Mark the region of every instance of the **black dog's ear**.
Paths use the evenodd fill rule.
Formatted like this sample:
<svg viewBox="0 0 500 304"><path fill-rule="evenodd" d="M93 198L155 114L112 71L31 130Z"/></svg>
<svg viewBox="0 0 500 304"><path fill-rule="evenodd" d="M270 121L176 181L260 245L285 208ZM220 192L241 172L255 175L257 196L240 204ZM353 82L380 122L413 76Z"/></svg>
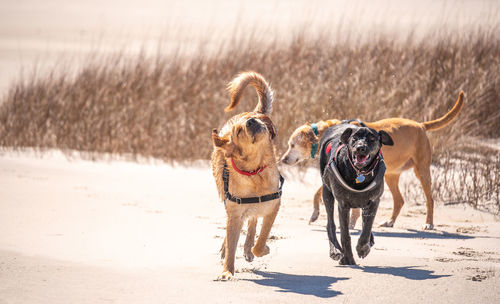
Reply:
<svg viewBox="0 0 500 304"><path fill-rule="evenodd" d="M380 137L380 141L382 145L394 146L393 145L394 143L390 135L386 132L382 130L381 129L378 133Z"/></svg>
<svg viewBox="0 0 500 304"><path fill-rule="evenodd" d="M342 134L340 139L341 143L345 144L346 146L348 143L348 141L352 133L353 129L351 128L347 128Z"/></svg>

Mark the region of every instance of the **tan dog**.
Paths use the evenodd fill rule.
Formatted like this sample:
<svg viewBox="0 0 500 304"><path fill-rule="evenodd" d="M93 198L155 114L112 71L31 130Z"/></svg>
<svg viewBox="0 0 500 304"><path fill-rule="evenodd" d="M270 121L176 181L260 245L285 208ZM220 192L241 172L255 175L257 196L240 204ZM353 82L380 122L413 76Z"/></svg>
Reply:
<svg viewBox="0 0 500 304"><path fill-rule="evenodd" d="M421 184L426 197L426 206L427 210L426 221L422 229L433 229L433 215L434 203L431 193L431 178L430 169L432 152L430 143L425 131L433 131L447 126L459 113L463 105L464 93L460 92L459 96L453 108L444 116L435 120L422 123L407 119L399 118L391 118L369 123L365 123L367 127L372 128L377 131L384 130L390 135L394 142L393 146L382 146L382 151L386 165L385 180L393 196L394 206L390 219L379 225L392 228L403 205L404 201L398 186L400 174L404 171L413 168L415 173ZM289 165L314 157L316 153L311 153L314 144L318 143L324 131L331 126L341 124L340 120L334 120L321 121L317 123L318 136L314 133L313 129L309 123L301 126L294 131L288 142L288 149L282 157L282 162ZM321 187L314 196L314 210L309 222L314 222L319 214L319 205L321 198ZM359 215L359 209L353 209L350 221L350 228L353 228Z"/></svg>
<svg viewBox="0 0 500 304"><path fill-rule="evenodd" d="M276 130L269 116L272 110L273 92L264 78L256 72L247 72L241 74L229 84L229 89L232 94L230 105L224 110L231 111L239 103L244 89L249 84L255 87L259 97L259 101L253 112L246 112L233 116L223 127L219 133L215 128L212 132L212 139L214 146L211 163L220 198L224 201L227 214L226 236L221 251L221 256L224 260L223 271L218 280L229 280L234 274L234 264L235 254L240 233L244 220L248 218L248 230L244 248L244 256L247 261L252 261L255 256L260 257L269 253L269 249L266 243L272 226L280 206L281 185L283 181L277 168L275 140ZM254 246L257 217L263 217L261 232Z"/></svg>

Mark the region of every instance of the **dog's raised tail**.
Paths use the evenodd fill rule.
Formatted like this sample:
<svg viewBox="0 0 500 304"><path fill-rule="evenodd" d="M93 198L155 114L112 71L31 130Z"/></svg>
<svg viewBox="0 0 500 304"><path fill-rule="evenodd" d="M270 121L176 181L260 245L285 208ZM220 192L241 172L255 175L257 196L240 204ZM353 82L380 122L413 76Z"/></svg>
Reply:
<svg viewBox="0 0 500 304"><path fill-rule="evenodd" d="M269 115L272 111L273 95L274 93L269 84L264 78L263 76L258 73L249 71L251 72L245 72L240 74L228 84L228 90L231 94L231 100L229 105L225 109L226 112L233 110L238 104L242 96L244 90L248 84L252 85L256 89L259 99L258 103L254 111L267 115Z"/></svg>
<svg viewBox="0 0 500 304"><path fill-rule="evenodd" d="M464 93L462 90L459 94L458 98L453 108L446 114L440 118L438 119L422 123L426 131L432 131L437 130L446 126L454 120L459 113L463 105L464 99Z"/></svg>

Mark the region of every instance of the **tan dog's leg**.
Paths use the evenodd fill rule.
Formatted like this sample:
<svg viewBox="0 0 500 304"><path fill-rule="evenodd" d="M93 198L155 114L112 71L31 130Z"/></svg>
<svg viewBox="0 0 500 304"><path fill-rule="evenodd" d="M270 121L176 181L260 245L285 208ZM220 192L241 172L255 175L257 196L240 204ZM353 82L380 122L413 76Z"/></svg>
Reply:
<svg viewBox="0 0 500 304"><path fill-rule="evenodd" d="M385 174L385 181L389 188L393 197L393 209L392 214L389 220L383 222L378 226L385 227L393 227L394 224L404 204L404 200L400 192L398 184L399 184L400 173L394 174Z"/></svg>
<svg viewBox="0 0 500 304"><path fill-rule="evenodd" d="M358 218L360 217L360 208L353 208L355 209L351 209L351 212L349 224L349 229L354 229L356 223Z"/></svg>
<svg viewBox="0 0 500 304"><path fill-rule="evenodd" d="M225 253L223 270L222 274L217 278L220 280L229 280L234 274L234 266L235 254L240 233L242 227L243 221L240 215L236 216L231 216L229 213L228 216L226 230L226 241L224 246L225 248Z"/></svg>
<svg viewBox="0 0 500 304"><path fill-rule="evenodd" d="M431 179L430 166L422 165L416 165L414 169L415 174L420 181L426 197L426 207L427 209L426 224L422 226L424 230L430 230L434 229L433 222L433 213L434 203L431 192Z"/></svg>
<svg viewBox="0 0 500 304"><path fill-rule="evenodd" d="M259 236L255 245L252 249L253 254L258 257L261 257L268 254L270 250L266 243L270 233L271 228L273 224L279 208L279 202L274 211L263 217L262 227Z"/></svg>
<svg viewBox="0 0 500 304"><path fill-rule="evenodd" d="M226 242L226 237L225 237L222 244L220 251L221 255L221 260L224 260L226 252L225 246Z"/></svg>
<svg viewBox="0 0 500 304"><path fill-rule="evenodd" d="M248 220L248 224L246 240L244 246L244 256L247 262L252 262L254 258L254 256L251 250L254 245L255 237L256 232L257 218L251 218Z"/></svg>
<svg viewBox="0 0 500 304"><path fill-rule="evenodd" d="M320 187L316 192L314 196L313 203L313 207L314 209L312 214L310 218L309 224L316 221L318 217L320 212L319 210L319 206L322 199L322 187Z"/></svg>

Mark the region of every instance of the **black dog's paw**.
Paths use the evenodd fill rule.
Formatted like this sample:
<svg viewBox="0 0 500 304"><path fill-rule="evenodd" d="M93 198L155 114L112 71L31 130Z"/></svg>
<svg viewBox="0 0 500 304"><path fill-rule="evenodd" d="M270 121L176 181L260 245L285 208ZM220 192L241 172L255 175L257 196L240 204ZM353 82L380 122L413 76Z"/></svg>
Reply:
<svg viewBox="0 0 500 304"><path fill-rule="evenodd" d="M354 260L354 258L345 256L344 256L340 259L339 264L342 265L356 265L356 264Z"/></svg>
<svg viewBox="0 0 500 304"><path fill-rule="evenodd" d="M359 257L362 258L364 258L369 254L371 246L371 241L370 243L362 244L358 244L356 247L357 252Z"/></svg>
<svg viewBox="0 0 500 304"><path fill-rule="evenodd" d="M336 261L341 259L343 256L343 255L342 251L337 248L331 243L330 244L330 250L329 254L331 259L336 260Z"/></svg>
<svg viewBox="0 0 500 304"><path fill-rule="evenodd" d="M340 251L334 250L330 250L330 258L337 261L338 260L340 260L343 256L343 255Z"/></svg>

